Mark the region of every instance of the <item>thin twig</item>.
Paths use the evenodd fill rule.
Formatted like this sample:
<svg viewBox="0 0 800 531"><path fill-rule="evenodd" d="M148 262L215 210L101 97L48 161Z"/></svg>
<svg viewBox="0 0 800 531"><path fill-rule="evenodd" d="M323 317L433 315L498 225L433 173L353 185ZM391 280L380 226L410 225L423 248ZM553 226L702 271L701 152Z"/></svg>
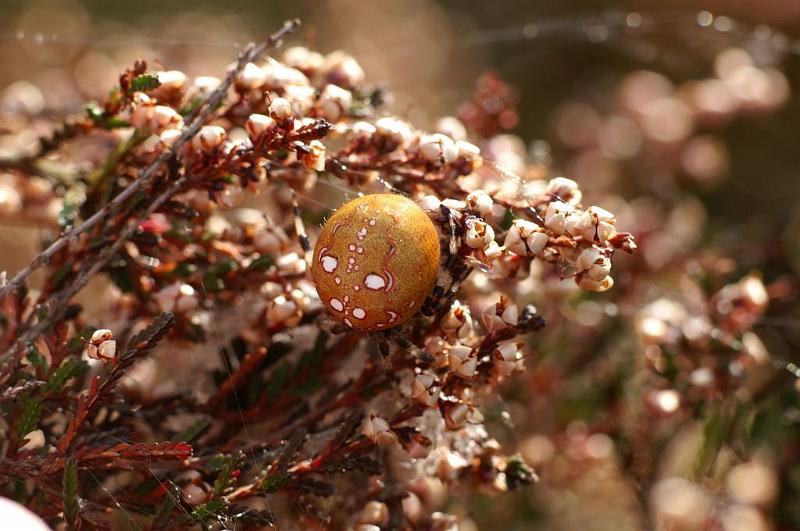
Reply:
<svg viewBox="0 0 800 531"><path fill-rule="evenodd" d="M100 223L139 191L154 180L159 170L169 159L177 154L182 146L194 137L206 121L226 96L234 79L244 68L247 64L256 60L269 50L279 45L283 38L297 29L300 24L299 18L284 22L283 27L274 33L265 41L259 45L251 44L241 53L234 68L230 70L219 86L209 96L197 110L190 124L169 149L162 151L156 159L143 171L140 177L112 200L79 225L64 234L38 255L25 267L21 270L4 286L0 287L0 298L8 294L11 290L20 285L36 270L50 262L55 255L82 234Z"/></svg>

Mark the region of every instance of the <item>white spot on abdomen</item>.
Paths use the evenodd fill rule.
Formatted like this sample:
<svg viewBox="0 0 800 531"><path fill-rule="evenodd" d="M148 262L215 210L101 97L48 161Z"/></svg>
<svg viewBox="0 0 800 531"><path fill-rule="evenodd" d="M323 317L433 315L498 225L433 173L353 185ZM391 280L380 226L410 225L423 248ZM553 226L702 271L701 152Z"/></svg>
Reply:
<svg viewBox="0 0 800 531"><path fill-rule="evenodd" d="M358 308L354 308L352 313L354 318L360 319L364 319L366 316L366 312L364 309L360 308L356 307Z"/></svg>
<svg viewBox="0 0 800 531"><path fill-rule="evenodd" d="M379 290L383 288L386 284L384 279L380 276L375 274L369 274L365 277L364 284L368 289Z"/></svg>
<svg viewBox="0 0 800 531"><path fill-rule="evenodd" d="M332 308L337 311L339 312L343 311L344 307L343 303L339 300L335 298L331 298L329 302Z"/></svg>
<svg viewBox="0 0 800 531"><path fill-rule="evenodd" d="M335 271L338 265L338 261L335 257L331 256L325 256L321 258L321 262L324 272L331 273Z"/></svg>

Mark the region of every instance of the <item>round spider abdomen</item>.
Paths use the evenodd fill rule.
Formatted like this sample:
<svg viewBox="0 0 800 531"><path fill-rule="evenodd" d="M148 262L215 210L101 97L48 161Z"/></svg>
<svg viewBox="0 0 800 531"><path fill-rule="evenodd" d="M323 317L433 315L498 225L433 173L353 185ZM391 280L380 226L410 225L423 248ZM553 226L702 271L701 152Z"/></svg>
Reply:
<svg viewBox="0 0 800 531"><path fill-rule="evenodd" d="M332 215L323 228L316 242L311 270L319 296L334 316L350 327L365 330L383 330L399 325L413 315L421 306L436 283L440 254L438 231L427 215L415 202L400 195L388 194L371 194L348 202Z"/></svg>

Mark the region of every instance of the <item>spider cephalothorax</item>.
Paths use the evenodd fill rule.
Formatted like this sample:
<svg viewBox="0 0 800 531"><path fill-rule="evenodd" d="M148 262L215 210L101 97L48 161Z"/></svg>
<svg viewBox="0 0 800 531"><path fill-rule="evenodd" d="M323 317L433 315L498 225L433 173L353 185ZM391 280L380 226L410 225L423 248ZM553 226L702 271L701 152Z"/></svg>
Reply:
<svg viewBox="0 0 800 531"><path fill-rule="evenodd" d="M333 315L350 327L366 330L385 330L401 324L420 309L436 284L440 258L439 233L427 214L412 200L398 194L371 194L352 200L341 207L328 221L318 236L313 257L312 272L319 295Z"/></svg>

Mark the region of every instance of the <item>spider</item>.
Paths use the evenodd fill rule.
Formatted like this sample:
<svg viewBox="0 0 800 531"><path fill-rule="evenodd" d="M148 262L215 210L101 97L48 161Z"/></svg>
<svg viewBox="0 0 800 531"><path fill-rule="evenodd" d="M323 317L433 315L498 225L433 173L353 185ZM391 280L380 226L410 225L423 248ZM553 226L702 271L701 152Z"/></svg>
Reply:
<svg viewBox="0 0 800 531"><path fill-rule="evenodd" d="M312 256L307 256L320 297L338 324L331 326L330 331L335 333L353 329L367 331L377 340L381 352L388 355L390 343L405 350L424 362L433 362L432 357L412 342L402 330L414 316L420 314L435 319L451 306L461 284L473 268L459 253L463 240L463 230L454 211L444 203L419 205L400 193L376 193L359 197L345 204L329 219L319 235ZM300 216L297 194L293 192L292 207L294 213L296 234L305 253L310 251L310 244Z"/></svg>

